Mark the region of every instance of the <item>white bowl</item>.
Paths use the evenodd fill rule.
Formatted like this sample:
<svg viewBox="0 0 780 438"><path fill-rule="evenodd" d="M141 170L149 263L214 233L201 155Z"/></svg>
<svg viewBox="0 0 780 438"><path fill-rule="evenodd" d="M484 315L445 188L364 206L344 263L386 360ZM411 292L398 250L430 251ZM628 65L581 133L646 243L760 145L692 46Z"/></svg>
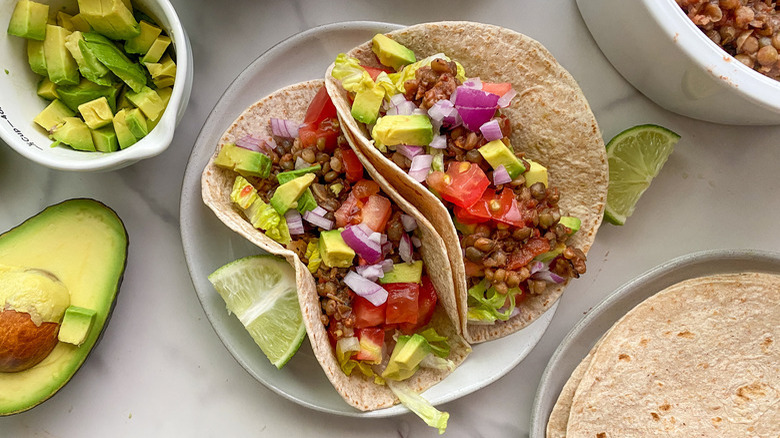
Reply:
<svg viewBox="0 0 780 438"><path fill-rule="evenodd" d="M26 40L5 34L16 0L0 0L0 31L4 34L0 41L0 57L3 69L0 73L0 138L20 154L42 165L56 169L74 171L99 171L116 169L127 166L140 160L158 155L170 145L176 125L181 118L189 100L192 84L192 57L189 40L173 7L168 0L133 0L133 5L154 19L171 38L176 55L177 70L171 99L158 125L145 137L127 149L109 153L76 151L66 147L50 147L52 143L44 131L34 124L33 119L48 103L35 94L40 77L31 71L27 60ZM50 12L63 9L72 14L77 12L77 0L35 0L50 5Z"/></svg>
<svg viewBox="0 0 780 438"><path fill-rule="evenodd" d="M577 0L578 7L585 22L599 47L612 64L628 81L649 98L666 109L685 116L718 123L745 125L767 125L780 124L780 82L765 76L747 67L725 52L694 25L674 0Z"/></svg>

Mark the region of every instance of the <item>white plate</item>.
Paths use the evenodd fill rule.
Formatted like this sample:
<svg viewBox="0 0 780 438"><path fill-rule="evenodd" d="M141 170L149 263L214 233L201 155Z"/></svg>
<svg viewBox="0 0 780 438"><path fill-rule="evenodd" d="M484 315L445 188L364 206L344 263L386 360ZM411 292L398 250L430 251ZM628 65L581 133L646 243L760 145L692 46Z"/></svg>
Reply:
<svg viewBox="0 0 780 438"><path fill-rule="evenodd" d="M259 57L230 85L211 113L197 139L185 173L181 198L180 213L181 232L186 260L196 292L215 331L234 358L255 378L273 391L299 404L321 411L348 416L385 417L409 412L400 405L372 412L361 412L348 405L335 391L321 369L307 341L281 371L272 366L235 317L227 314L224 303L207 279L207 275L226 263L244 256L262 251L224 226L202 202L200 191L200 175L217 145L218 140L238 115L255 102L278 88L297 82L321 77L336 55L372 38L376 32L386 32L401 27L393 24L373 22L348 22L327 25L315 28L287 39ZM475 346L471 355L461 367L439 384L423 394L433 404L448 402L477 390L495 381L516 366L538 342L553 317L557 303L538 320L520 332L504 338Z"/></svg>
<svg viewBox="0 0 780 438"><path fill-rule="evenodd" d="M751 271L780 274L780 253L751 250L712 250L694 253L676 258L651 270L620 287L590 311L586 317L579 321L563 340L552 356L545 370L539 385L532 410L530 433L530 438L545 438L549 415L564 385L575 368L587 354L599 338L620 318L642 301L671 285L692 278L710 275Z"/></svg>

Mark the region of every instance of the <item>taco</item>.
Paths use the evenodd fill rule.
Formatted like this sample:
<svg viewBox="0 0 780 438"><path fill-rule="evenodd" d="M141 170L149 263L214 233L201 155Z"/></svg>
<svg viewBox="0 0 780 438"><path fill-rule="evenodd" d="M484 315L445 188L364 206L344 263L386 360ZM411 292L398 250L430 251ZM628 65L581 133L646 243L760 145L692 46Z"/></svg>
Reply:
<svg viewBox="0 0 780 438"><path fill-rule="evenodd" d="M452 276L442 242L429 222L412 206L388 186L380 175L365 173L361 153L352 151L339 127L335 109L320 79L289 86L262 99L240 115L220 139L220 144L202 174L202 198L222 222L264 250L285 258L295 267L299 299L309 339L315 355L335 388L349 404L363 411L388 407L398 402L397 390L419 393L446 377L471 351L458 333L455 296L440 293L451 290Z"/></svg>
<svg viewBox="0 0 780 438"><path fill-rule="evenodd" d="M597 123L577 83L540 43L518 33L495 26L466 22L444 22L417 25L382 35L338 57L326 74L326 84L343 123L371 164L431 221L445 244L455 278L461 326L468 341L479 342L505 336L530 324L555 303L570 279L585 273L585 258L601 222L606 199L608 176L605 148Z"/></svg>

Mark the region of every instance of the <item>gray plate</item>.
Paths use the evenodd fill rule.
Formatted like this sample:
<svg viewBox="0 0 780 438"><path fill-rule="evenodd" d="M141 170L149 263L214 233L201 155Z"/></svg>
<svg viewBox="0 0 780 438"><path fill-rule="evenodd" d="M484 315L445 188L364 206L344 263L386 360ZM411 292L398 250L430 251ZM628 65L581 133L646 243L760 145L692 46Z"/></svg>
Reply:
<svg viewBox="0 0 780 438"><path fill-rule="evenodd" d="M301 81L323 77L327 67L338 54L371 39L378 32L388 32L401 26L393 24L373 22L347 22L320 26L285 40L262 55L237 77L213 109L198 137L186 169L181 195L180 216L181 231L185 257L194 287L210 323L229 352L243 368L264 385L280 395L309 408L340 415L368 417L386 417L409 412L401 405L369 412L361 412L345 403L329 382L316 359L307 340L282 370L277 370L267 359L237 319L227 313L224 303L207 279L207 275L223 265L238 258L260 252L258 248L222 224L202 202L200 190L200 175L216 147L221 135L246 108L276 89ZM444 380L422 394L435 405L451 401L475 391L495 381L515 367L527 355L540 339L549 325L558 303L525 329L504 338L475 346L472 353L463 364Z"/></svg>
<svg viewBox="0 0 780 438"><path fill-rule="evenodd" d="M541 379L533 405L530 429L530 438L542 438L546 436L546 428L549 416L561 390L575 368L587 354L599 338L620 318L642 301L667 287L687 279L709 275L750 271L780 274L780 253L751 250L715 250L694 253L671 260L651 270L620 287L590 311L583 319L579 321L563 340L552 356Z"/></svg>

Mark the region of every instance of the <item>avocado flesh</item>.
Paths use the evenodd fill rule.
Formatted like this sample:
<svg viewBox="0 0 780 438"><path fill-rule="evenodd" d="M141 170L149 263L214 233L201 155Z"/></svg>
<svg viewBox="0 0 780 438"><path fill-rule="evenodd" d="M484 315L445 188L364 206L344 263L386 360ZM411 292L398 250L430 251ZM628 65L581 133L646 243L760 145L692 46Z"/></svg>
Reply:
<svg viewBox="0 0 780 438"><path fill-rule="evenodd" d="M94 346L111 313L125 268L127 253L127 234L121 221L112 210L97 201L85 199L74 199L50 207L11 230L0 236L0 264L23 266L45 270L54 274L65 284L70 293L71 305L96 310L94 325L88 337L80 347L60 342L42 362L30 369L15 373L0 373L0 416L25 411L48 399L70 380ZM88 265L90 275L83 275Z"/></svg>

